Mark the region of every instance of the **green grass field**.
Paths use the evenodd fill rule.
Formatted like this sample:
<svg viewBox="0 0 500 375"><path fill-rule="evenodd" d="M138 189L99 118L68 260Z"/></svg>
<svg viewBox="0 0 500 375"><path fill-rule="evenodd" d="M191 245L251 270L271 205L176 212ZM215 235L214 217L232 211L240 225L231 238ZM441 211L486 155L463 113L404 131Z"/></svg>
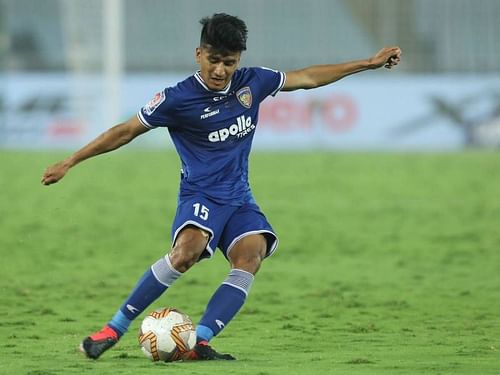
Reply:
<svg viewBox="0 0 500 375"><path fill-rule="evenodd" d="M255 153L250 164L254 194L281 238L278 252L264 263L242 312L213 343L218 350L234 354L239 361L202 363L150 363L139 350L136 333L140 322L136 321L118 346L97 361L87 360L76 350L83 336L101 327L113 314L146 268L170 248L170 223L174 216L179 173L177 157L171 152L144 152L123 150L79 164L61 183L46 188L39 183L44 167L62 158L62 154L0 151L0 374L58 375L67 374L333 374L500 374L500 158L498 153L476 152L445 154ZM229 268L219 253L212 260L199 263L151 307L172 306L182 309L196 321L213 291L226 276Z"/></svg>

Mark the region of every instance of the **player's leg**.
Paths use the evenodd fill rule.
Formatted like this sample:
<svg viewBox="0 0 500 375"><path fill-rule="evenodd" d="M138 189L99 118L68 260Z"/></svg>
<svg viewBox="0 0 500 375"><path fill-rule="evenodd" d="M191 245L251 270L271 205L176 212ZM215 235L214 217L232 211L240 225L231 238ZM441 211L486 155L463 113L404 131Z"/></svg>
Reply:
<svg viewBox="0 0 500 375"><path fill-rule="evenodd" d="M89 358L96 359L105 351L113 346L127 330L133 320L140 314L152 303L163 294L168 287L197 261L202 253L206 249L209 238L208 233L194 226L187 225L178 234L170 254L163 257L156 262L146 271L124 303L106 326L100 331L84 339L81 345L81 349Z"/></svg>
<svg viewBox="0 0 500 375"><path fill-rule="evenodd" d="M108 325L118 331L120 335L126 332L131 322L138 316L152 303L185 272L195 264L201 254L206 248L209 238L208 233L192 225L188 225L181 230L176 238L170 253L153 264L145 273L122 305L117 313Z"/></svg>
<svg viewBox="0 0 500 375"><path fill-rule="evenodd" d="M229 274L212 296L202 317L197 327L198 342L208 342L222 331L242 307L246 300L255 276L261 265L263 259L274 252L278 242L272 228L256 205L247 205L235 212L226 226L219 245L224 252L230 263L231 267Z"/></svg>
<svg viewBox="0 0 500 375"><path fill-rule="evenodd" d="M222 354L217 352L209 346L208 342L226 326L237 313L243 305L250 289L254 276L260 267L262 261L266 255L267 243L265 237L260 234L255 234L243 238L236 243L229 256L229 260L231 265L231 271L226 279L216 291L210 300L203 316L197 328L197 345L193 351L184 356L184 359L193 360L234 360L235 358L229 354Z"/></svg>
<svg viewBox="0 0 500 375"><path fill-rule="evenodd" d="M237 313L243 305L250 291L255 276L266 254L267 244L265 237L261 234L253 234L245 237L239 240L234 246L229 255L229 259L231 267L229 274L216 291L209 302L202 318L199 323L197 330L198 339L202 341L209 341L221 331L232 319Z"/></svg>

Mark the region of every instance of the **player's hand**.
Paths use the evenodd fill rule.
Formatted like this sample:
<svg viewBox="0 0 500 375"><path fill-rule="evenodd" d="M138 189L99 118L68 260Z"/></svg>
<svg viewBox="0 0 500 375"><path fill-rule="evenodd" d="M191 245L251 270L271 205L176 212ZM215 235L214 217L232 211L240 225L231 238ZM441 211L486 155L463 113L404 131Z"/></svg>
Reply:
<svg viewBox="0 0 500 375"><path fill-rule="evenodd" d="M45 185L50 185L55 183L62 179L65 175L69 169L69 164L63 161L48 167L43 174L41 182Z"/></svg>
<svg viewBox="0 0 500 375"><path fill-rule="evenodd" d="M395 45L394 47L386 47L382 49L369 59L370 63L374 69L379 68L383 66L388 69L390 69L394 66L398 65L400 61L401 57L401 49Z"/></svg>

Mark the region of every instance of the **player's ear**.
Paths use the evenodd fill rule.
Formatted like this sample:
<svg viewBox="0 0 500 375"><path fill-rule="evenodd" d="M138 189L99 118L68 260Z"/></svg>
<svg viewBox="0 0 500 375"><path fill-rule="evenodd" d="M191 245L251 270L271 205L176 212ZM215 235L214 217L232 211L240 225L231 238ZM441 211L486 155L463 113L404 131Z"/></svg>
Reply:
<svg viewBox="0 0 500 375"><path fill-rule="evenodd" d="M196 61L199 65L201 61L201 48L199 47L197 47L195 51L195 52Z"/></svg>

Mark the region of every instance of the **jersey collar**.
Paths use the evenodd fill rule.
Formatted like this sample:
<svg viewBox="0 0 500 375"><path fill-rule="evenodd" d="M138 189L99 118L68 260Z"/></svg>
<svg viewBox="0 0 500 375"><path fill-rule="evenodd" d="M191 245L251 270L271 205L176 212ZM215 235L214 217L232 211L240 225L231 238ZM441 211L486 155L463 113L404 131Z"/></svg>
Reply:
<svg viewBox="0 0 500 375"><path fill-rule="evenodd" d="M199 69L195 74L194 76L199 83L205 90L219 94L227 94L229 91L232 81L233 80L230 81L224 89L220 91L216 91L212 90L209 88L208 87L201 76Z"/></svg>

